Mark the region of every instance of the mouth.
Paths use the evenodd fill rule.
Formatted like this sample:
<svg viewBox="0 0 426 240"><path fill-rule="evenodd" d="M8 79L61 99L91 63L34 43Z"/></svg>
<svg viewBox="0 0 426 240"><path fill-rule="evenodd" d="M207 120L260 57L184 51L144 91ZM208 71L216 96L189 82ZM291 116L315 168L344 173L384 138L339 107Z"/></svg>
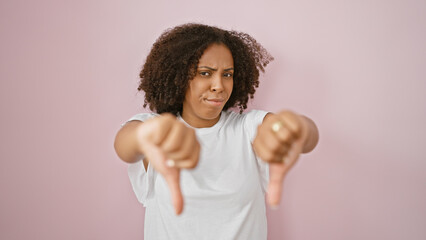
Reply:
<svg viewBox="0 0 426 240"><path fill-rule="evenodd" d="M225 100L221 98L208 98L204 100L210 105L217 107L222 106L225 102Z"/></svg>

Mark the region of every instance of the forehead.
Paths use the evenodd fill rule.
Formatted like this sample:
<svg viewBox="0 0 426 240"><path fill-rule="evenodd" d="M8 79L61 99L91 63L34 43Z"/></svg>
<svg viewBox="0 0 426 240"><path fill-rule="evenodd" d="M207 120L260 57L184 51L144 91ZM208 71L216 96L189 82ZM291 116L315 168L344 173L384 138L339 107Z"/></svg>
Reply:
<svg viewBox="0 0 426 240"><path fill-rule="evenodd" d="M226 45L222 44L213 44L206 48L206 49L203 53L203 54L199 60L199 65L206 65L214 67L232 67L233 65L233 57L230 50L229 49Z"/></svg>

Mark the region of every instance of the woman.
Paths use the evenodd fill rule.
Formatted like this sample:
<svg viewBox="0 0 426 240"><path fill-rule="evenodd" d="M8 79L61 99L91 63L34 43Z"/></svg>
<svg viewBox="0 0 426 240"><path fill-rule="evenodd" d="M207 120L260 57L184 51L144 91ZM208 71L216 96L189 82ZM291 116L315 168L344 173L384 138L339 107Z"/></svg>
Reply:
<svg viewBox="0 0 426 240"><path fill-rule="evenodd" d="M310 152L318 143L318 130L310 119L289 111L283 111L276 114L255 110L243 113L247 106L248 99L252 98L259 83L259 73L272 59L265 49L247 34L199 24L186 24L171 29L162 34L153 46L140 74L141 81L138 89L145 91L145 103L154 113L139 114L131 118L117 133L115 147L117 154L123 161L130 163L129 176L138 199L146 206L145 227L145 239L266 239L267 232L264 195L268 191L268 201L273 207L279 204L283 178L301 153ZM239 113L228 110L235 107L239 107Z"/></svg>

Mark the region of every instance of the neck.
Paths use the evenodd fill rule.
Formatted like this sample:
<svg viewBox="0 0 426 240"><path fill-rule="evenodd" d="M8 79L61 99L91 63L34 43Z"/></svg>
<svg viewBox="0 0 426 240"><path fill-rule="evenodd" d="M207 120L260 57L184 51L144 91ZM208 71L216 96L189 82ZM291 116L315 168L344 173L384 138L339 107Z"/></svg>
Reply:
<svg viewBox="0 0 426 240"><path fill-rule="evenodd" d="M201 119L191 115L187 114L185 114L185 111L183 111L181 116L184 121L191 126L195 128L206 128L214 126L220 119L221 114L219 114L216 118L210 119Z"/></svg>

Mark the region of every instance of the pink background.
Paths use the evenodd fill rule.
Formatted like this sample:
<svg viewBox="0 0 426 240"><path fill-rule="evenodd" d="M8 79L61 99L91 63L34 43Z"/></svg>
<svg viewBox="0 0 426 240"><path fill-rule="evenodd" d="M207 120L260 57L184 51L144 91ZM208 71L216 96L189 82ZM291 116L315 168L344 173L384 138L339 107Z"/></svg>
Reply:
<svg viewBox="0 0 426 240"><path fill-rule="evenodd" d="M194 21L247 32L264 45L277 58L267 69L252 107L273 111L288 108L307 115L316 121L321 133L320 143L314 152L303 157L287 179L282 204L278 210L268 212L270 239L347 239L426 239L426 133L424 125L426 121L426 1L341 1L337 0L265 1L169 1L41 1L1 0L0 5L0 103L1 109L0 142L0 239L104 239L143 239L143 207L136 200L127 177L126 164L118 159L113 149L113 139L121 123L142 109L143 97L136 92L139 70L152 44L164 29L190 21Z"/></svg>

